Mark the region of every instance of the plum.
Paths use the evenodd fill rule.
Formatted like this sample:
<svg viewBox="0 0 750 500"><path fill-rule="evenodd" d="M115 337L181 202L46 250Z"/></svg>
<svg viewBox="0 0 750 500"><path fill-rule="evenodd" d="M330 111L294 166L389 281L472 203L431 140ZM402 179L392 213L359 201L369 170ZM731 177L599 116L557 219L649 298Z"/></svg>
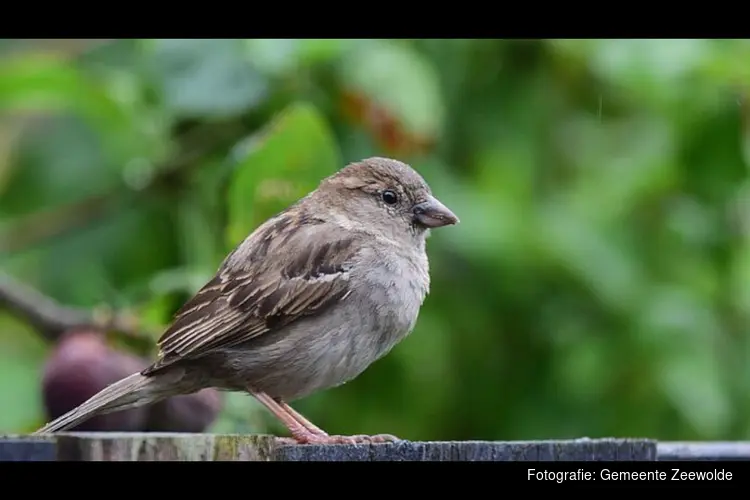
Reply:
<svg viewBox="0 0 750 500"><path fill-rule="evenodd" d="M146 367L147 363L137 357L119 352L109 347L101 333L83 330L68 332L60 339L45 364L42 382L43 403L48 420L56 418L76 407L106 387L122 378ZM147 408L136 408L98 416L80 424L69 431L94 431L98 432L111 431L132 432L141 430L145 425L148 414Z"/></svg>

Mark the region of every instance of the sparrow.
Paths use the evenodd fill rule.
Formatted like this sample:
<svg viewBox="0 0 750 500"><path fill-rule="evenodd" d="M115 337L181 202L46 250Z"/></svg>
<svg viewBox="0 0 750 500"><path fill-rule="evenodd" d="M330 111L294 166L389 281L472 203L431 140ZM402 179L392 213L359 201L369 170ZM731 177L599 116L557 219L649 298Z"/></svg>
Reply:
<svg viewBox="0 0 750 500"><path fill-rule="evenodd" d="M372 443L399 440L393 435L329 435L291 407L290 402L353 380L412 332L431 284L425 243L432 229L459 223L459 218L433 195L425 179L410 166L394 159L373 157L349 164L321 181L316 189L259 226L225 257L212 279L181 306L157 343L159 355L151 365L109 386L82 404L33 433L43 434L67 429L97 415L149 405L172 396L192 393L210 387L225 391L246 391L285 425L295 442L302 444Z"/></svg>

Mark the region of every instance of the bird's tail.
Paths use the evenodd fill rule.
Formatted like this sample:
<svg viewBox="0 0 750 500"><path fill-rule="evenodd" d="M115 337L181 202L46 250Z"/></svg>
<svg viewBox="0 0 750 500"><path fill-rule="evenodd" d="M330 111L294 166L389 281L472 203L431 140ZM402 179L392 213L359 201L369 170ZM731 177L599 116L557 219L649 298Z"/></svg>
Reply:
<svg viewBox="0 0 750 500"><path fill-rule="evenodd" d="M160 382L159 377L146 377L137 372L107 387L77 407L47 424L33 434L42 434L69 429L95 416L145 405L155 402L168 396L159 391Z"/></svg>

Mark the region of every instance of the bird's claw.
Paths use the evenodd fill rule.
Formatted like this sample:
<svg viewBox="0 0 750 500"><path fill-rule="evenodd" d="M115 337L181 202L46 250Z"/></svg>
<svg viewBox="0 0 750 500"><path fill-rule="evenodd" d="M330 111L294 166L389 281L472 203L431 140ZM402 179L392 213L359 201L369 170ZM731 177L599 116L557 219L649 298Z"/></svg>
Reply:
<svg viewBox="0 0 750 500"><path fill-rule="evenodd" d="M285 444L374 444L403 441L399 438L389 434L365 435L353 435L349 436L337 435L322 435L310 433L296 436L292 439L288 438L279 438Z"/></svg>
<svg viewBox="0 0 750 500"><path fill-rule="evenodd" d="M372 444L394 442L402 441L401 439L395 436L388 434L379 434L375 435L363 435L341 436L328 436L329 442L333 444Z"/></svg>

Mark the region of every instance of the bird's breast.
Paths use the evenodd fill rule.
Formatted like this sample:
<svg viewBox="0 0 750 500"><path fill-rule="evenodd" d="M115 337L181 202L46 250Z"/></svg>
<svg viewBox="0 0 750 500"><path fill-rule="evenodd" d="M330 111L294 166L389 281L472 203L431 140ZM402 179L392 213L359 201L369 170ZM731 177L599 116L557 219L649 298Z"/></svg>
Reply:
<svg viewBox="0 0 750 500"><path fill-rule="evenodd" d="M429 288L426 260L406 258L397 253L386 259L374 258L352 269L349 279L352 286L346 298L321 314L302 319L284 328L283 332L255 340L245 348L229 348L215 364L231 375L238 387L252 386L273 396L293 400L323 389L340 385L355 378L407 336L415 326L420 308Z"/></svg>
<svg viewBox="0 0 750 500"><path fill-rule="evenodd" d="M354 273L351 277L352 282L358 284L353 287L348 297L335 308L329 311L330 315L327 320L315 319L309 324L318 331L298 341L304 345L307 360L316 360L307 367L306 373L314 375L309 378L310 385L305 392L318 390L343 384L357 377L373 363L384 356L413 330L416 323L420 307L426 295L429 283L426 277L427 271L419 262L415 263L396 254L386 262L371 261L370 267L360 267L364 272L358 276Z"/></svg>
<svg viewBox="0 0 750 500"><path fill-rule="evenodd" d="M429 289L429 272L426 256L419 254L415 256L405 256L393 251L389 256L365 266L359 289L354 291L352 298L362 316L362 321L368 323L366 330L372 333L370 340L379 349L379 357L386 353L415 327L420 309Z"/></svg>

